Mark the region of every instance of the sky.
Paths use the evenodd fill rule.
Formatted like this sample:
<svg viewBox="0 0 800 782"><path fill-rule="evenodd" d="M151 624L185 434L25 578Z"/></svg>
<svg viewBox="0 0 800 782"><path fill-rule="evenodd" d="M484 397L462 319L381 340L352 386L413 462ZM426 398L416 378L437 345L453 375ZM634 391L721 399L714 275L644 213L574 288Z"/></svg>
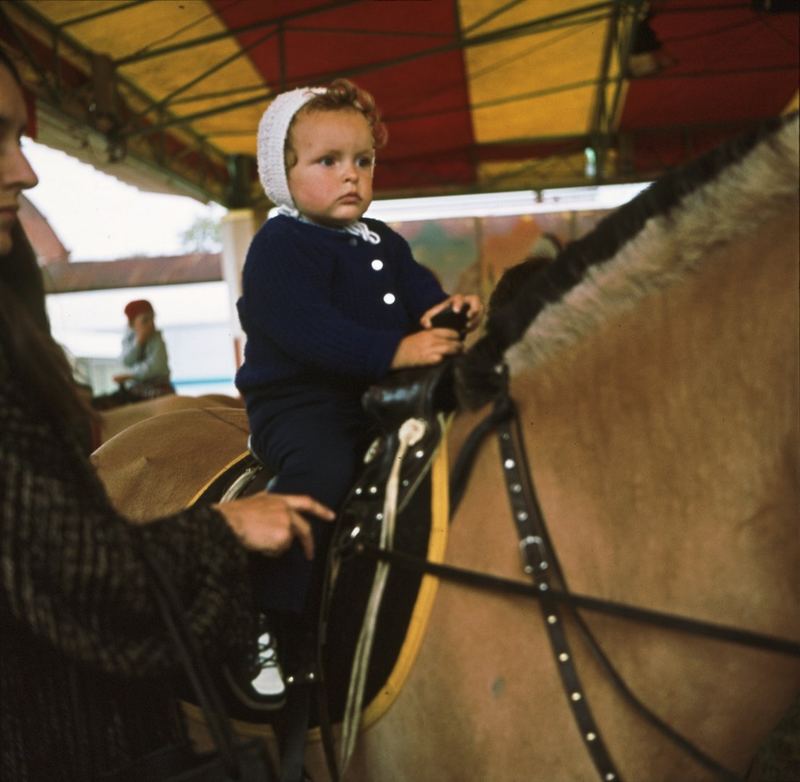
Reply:
<svg viewBox="0 0 800 782"><path fill-rule="evenodd" d="M143 192L64 153L23 138L23 149L39 178L39 184L24 194L42 212L70 253L72 261L108 260L139 255L149 256L179 254L186 251L181 242L181 235L200 216L220 217L225 212L221 206L214 204L207 205L187 197Z"/></svg>

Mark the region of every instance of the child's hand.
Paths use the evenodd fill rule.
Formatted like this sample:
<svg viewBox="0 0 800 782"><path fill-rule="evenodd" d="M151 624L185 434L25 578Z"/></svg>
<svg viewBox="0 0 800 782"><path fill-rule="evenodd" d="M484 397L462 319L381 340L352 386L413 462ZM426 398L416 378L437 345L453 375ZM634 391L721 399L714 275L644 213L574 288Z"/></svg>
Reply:
<svg viewBox="0 0 800 782"><path fill-rule="evenodd" d="M391 364L391 369L438 364L445 356L460 353L463 349L463 345L456 331L449 329L433 328L407 335L399 344Z"/></svg>
<svg viewBox="0 0 800 782"><path fill-rule="evenodd" d="M419 321L426 330L432 327L431 319L439 312L448 308L452 308L454 312L466 311L467 316L466 331L470 332L477 328L482 318L483 310L482 304L480 298L476 295L471 295L455 294L444 301L436 305L423 314Z"/></svg>

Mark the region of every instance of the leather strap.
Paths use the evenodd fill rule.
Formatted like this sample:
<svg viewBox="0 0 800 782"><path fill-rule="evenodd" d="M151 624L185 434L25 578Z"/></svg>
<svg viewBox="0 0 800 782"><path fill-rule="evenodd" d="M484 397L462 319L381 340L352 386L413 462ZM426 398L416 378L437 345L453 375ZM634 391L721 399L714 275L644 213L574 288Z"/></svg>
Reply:
<svg viewBox="0 0 800 782"><path fill-rule="evenodd" d="M515 415L498 422L497 431L504 477L518 536L523 569L533 580L540 592L539 604L559 674L574 718L583 742L603 782L617 782L621 778L609 754L594 718L575 666L558 602L550 598L548 592L552 583L563 587L563 579L551 544L549 540L543 518L531 480L517 419Z"/></svg>
<svg viewBox="0 0 800 782"><path fill-rule="evenodd" d="M800 658L800 643L788 639L762 634L725 625L710 623L678 615L644 609L624 603L609 601L552 587L547 591L549 599L568 606L572 609L581 609L709 638ZM517 595L538 600L543 595L535 585L521 582L517 580L448 565L436 563L396 550L388 551L366 541L359 541L340 549L341 554L352 553L387 562L403 569L432 576L469 587ZM581 615L575 611L576 618Z"/></svg>
<svg viewBox="0 0 800 782"><path fill-rule="evenodd" d="M304 770L303 766L312 698L312 684L301 683L288 687L287 701L281 711L276 729L279 735L280 757L279 782L304 782Z"/></svg>

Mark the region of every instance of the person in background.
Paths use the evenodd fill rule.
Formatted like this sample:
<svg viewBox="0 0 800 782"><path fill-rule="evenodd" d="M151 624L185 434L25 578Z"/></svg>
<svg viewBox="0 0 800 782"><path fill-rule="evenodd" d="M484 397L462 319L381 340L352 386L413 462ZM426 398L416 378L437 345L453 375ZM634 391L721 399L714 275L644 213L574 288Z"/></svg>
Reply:
<svg viewBox="0 0 800 782"><path fill-rule="evenodd" d="M119 384L119 389L113 393L93 398L94 409L107 409L135 402L175 393L175 389L171 382L166 345L161 332L155 328L155 314L152 304L147 300L142 299L129 302L123 310L129 322L122 343L121 361L127 371L113 375L113 380Z"/></svg>
<svg viewBox="0 0 800 782"><path fill-rule="evenodd" d="M169 575L181 601L187 623L214 665L235 657L257 666L256 611L247 582L248 553L276 557L297 540L306 557L313 555L313 539L304 512L329 521L333 512L309 497L262 494L214 506L198 506L143 526L130 523L115 510L85 453L83 441L95 412L77 391L68 362L49 332L41 275L35 256L16 218L20 193L38 182L20 147L27 117L20 80L10 59L0 50L0 561L0 778L5 782L83 782L132 778L131 765L148 754L188 739L172 686L181 666L155 603L151 577L141 553L146 548Z"/></svg>
<svg viewBox="0 0 800 782"><path fill-rule="evenodd" d="M258 171L267 196L277 205L251 242L243 270L243 294L238 303L239 318L247 337L244 360L235 381L245 400L255 454L277 475L271 488L279 492L309 492L333 508L338 508L354 482L361 457L375 430L361 404L362 393L394 368L434 365L463 349L456 330L432 327L431 318L446 308L467 313L469 331L477 327L482 312L479 298L473 295L448 296L430 271L415 261L405 240L381 221L362 218L371 203L375 152L387 138L372 96L342 78L327 87L300 88L279 95L263 114L258 133ZM312 520L319 560L311 565L296 546L280 559L255 567L259 602L285 641L284 649L307 647L314 628L317 596L329 531ZM262 693L240 681L239 690L248 704L257 704Z"/></svg>

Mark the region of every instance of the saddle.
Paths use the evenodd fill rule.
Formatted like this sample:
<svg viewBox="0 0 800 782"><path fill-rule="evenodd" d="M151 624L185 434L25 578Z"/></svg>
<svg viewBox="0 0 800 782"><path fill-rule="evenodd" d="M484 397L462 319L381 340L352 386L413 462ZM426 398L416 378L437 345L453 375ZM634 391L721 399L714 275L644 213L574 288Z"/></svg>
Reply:
<svg viewBox="0 0 800 782"><path fill-rule="evenodd" d="M300 715L291 716L298 698L289 698L283 713L253 712L239 703L227 703L233 716L251 721L272 723L297 750L287 752L286 763L302 764L302 745L306 727L326 726L332 721L350 723L349 733L355 736L364 704L378 717L392 700L383 697L387 691L399 691L400 683L387 687L387 681L401 682L414 657L421 633L409 631L413 622L418 627L425 623L433 595L420 599L422 575L402 571L388 573L375 610L370 605L379 564L351 555L354 543L384 544L381 536L389 504L395 523L393 544L407 553L425 558L436 558L431 548L433 526L431 509L435 492L427 477L447 425L447 418L456 408L453 365L450 359L434 367L397 371L379 385L369 388L362 399L365 410L377 421L380 434L365 454L362 469L339 514L328 559L319 630L319 679L315 676L305 679L318 685L318 708L307 705ZM213 502L226 501L264 490L272 476L247 443L249 451L213 479L198 497L198 501ZM371 626L368 654L361 649L365 622ZM440 502L443 511L437 525L447 528L447 506ZM354 675L360 682L356 699L352 695ZM444 534L440 531L437 545L444 546Z"/></svg>
<svg viewBox="0 0 800 782"><path fill-rule="evenodd" d="M374 535L375 525L370 523L373 511L384 487L388 484L403 437L403 426L414 421L414 432L409 443L413 456L404 460L400 469L397 499L397 511L402 511L417 489L422 478L427 472L436 449L442 438L446 425L446 417L457 407L453 387L453 369L451 360L437 366L397 371L378 385L371 386L362 397L362 405L379 425L381 434L369 448L364 458L364 466L340 513L339 538L342 531L352 532L353 525L362 525L365 533Z"/></svg>
<svg viewBox="0 0 800 782"><path fill-rule="evenodd" d="M332 559L343 560L356 539L378 545L386 490L401 444L401 429L406 422L413 421L417 437L408 449L397 476L396 514L400 517L411 515L409 506L413 503L413 524L404 524L397 532L399 546L422 554L426 550L430 526L430 488L423 485L447 424L447 417L456 408L452 360L438 366L395 371L380 384L369 387L362 399L363 406L379 425L380 436L371 444L364 457L363 467L340 512L331 547ZM254 452L248 438L248 452L213 478L198 496L197 503L228 501L265 490L273 476ZM329 579L335 569L338 575L341 563L329 562ZM368 575L356 579L367 582Z"/></svg>
<svg viewBox="0 0 800 782"><path fill-rule="evenodd" d="M366 451L361 472L345 501L336 524L328 566L328 582L335 573L338 577L355 539L378 545L386 490L401 444L401 429L406 422L413 421L416 437L402 461L397 479L396 514L402 523L407 515L410 523L404 523L397 529L397 544L407 551L424 555L429 541L431 491L424 481L446 428L447 418L455 409L453 361L448 360L436 366L396 371L382 382L369 388L362 397L363 407L378 424L380 434ZM248 437L248 451L213 478L197 497L197 503L225 502L266 490L273 475L254 452ZM357 635L358 625L352 622L352 617L362 617L363 611L358 609L359 599L351 594L346 599L348 619L337 617L337 608L323 622L337 637ZM364 592L368 587L372 566L361 564L343 576L337 592ZM387 603L392 605L396 623L403 624L401 617L410 614L419 579L409 586L410 596L402 599L387 593ZM335 586L330 583L327 601L330 610ZM396 653L386 650L387 667ZM398 647L403 643L400 637L388 646Z"/></svg>
<svg viewBox="0 0 800 782"><path fill-rule="evenodd" d="M413 639L422 634L410 631L415 619L418 627L425 623L430 602L422 598L420 574L391 570L387 564L351 555L365 545L390 549L395 547L409 554L425 558L432 556L434 488L430 480L431 464L446 430L448 416L456 409L452 360L433 367L398 371L368 390L363 397L364 407L382 431L365 455L363 469L341 510L330 551L320 619L320 653L327 696L319 701L333 721L342 721L340 765L343 774L357 737L366 703L375 718L389 705L377 706L379 693L397 692L404 676L400 659L413 659L416 652ZM323 740L330 737L329 725L323 725ZM438 522L446 528L447 507ZM330 766L333 747L325 745Z"/></svg>

